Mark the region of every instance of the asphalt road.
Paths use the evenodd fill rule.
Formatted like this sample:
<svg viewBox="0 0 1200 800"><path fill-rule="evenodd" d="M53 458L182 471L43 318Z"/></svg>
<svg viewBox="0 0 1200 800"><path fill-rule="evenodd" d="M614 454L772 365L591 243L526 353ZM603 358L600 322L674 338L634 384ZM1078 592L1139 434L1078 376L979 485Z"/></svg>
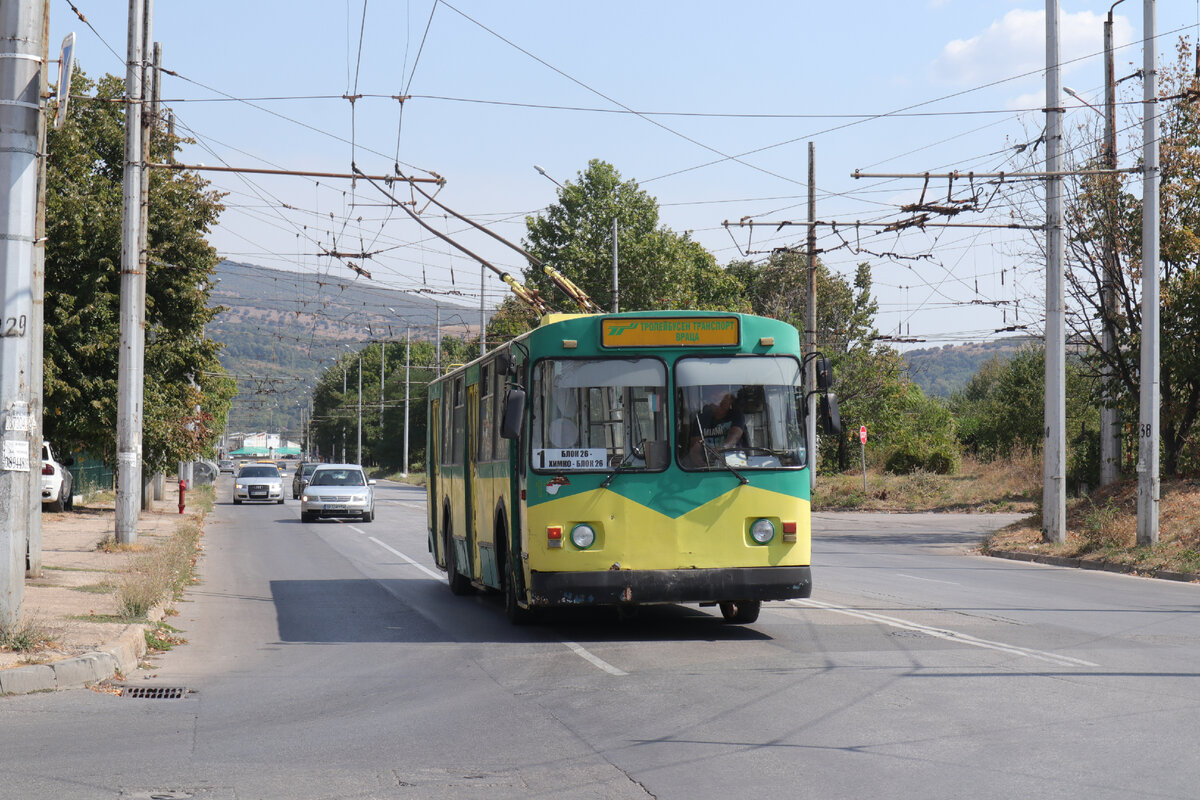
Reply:
<svg viewBox="0 0 1200 800"><path fill-rule="evenodd" d="M498 597L453 598L425 548L424 493L409 487L382 484L376 522L298 522L298 503L232 506L225 478L208 524L202 578L174 622L189 640L130 682L188 689L184 700L133 699L81 690L0 700L0 796L28 798L715 798L772 796L837 798L1196 797L1200 780L1196 710L1200 694L1200 586L988 559L969 554L980 533L1005 518L958 515L818 514L812 600L766 604L757 624L726 626L714 609L678 606L648 608L630 620L602 611L564 612L528 629L509 626Z"/></svg>

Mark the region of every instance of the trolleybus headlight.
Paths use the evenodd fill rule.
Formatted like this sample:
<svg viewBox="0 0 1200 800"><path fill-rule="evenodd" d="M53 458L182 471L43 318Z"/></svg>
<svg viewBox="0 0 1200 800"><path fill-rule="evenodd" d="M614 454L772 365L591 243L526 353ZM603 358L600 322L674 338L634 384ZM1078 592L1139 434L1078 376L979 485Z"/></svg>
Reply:
<svg viewBox="0 0 1200 800"><path fill-rule="evenodd" d="M753 523L750 532L752 539L759 544L766 544L771 541L775 533L775 526L769 519L759 519Z"/></svg>
<svg viewBox="0 0 1200 800"><path fill-rule="evenodd" d="M596 536L594 529L590 526L586 524L579 524L572 529L571 534L571 539L574 545L580 549L587 549L595 542Z"/></svg>

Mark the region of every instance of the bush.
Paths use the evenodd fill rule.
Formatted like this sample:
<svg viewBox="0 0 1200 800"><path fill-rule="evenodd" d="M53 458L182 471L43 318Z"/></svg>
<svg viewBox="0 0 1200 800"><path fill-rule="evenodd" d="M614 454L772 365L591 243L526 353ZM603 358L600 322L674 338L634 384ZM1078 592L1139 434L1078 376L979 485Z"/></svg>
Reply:
<svg viewBox="0 0 1200 800"><path fill-rule="evenodd" d="M942 475L952 474L957 471L960 463L959 456L956 452L948 448L940 448L932 450L915 450L903 446L892 451L885 462L885 470L895 475L906 475L921 471Z"/></svg>

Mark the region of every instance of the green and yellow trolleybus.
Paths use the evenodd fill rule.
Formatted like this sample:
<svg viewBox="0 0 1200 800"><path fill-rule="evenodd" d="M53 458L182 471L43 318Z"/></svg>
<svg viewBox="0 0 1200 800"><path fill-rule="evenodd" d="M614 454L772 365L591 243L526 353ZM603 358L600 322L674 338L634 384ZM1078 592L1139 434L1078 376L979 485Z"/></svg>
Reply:
<svg viewBox="0 0 1200 800"><path fill-rule="evenodd" d="M805 396L819 390L826 424L836 426L836 400L828 395L829 367L821 358L820 388L804 386L799 337L794 327L776 320L741 314L691 311L546 316L539 327L476 360L438 377L429 389L428 545L456 595L483 588L503 592L508 618L520 624L541 608L580 605L634 606L655 603L717 604L726 620L743 623L756 620L762 601L810 596L810 485Z"/></svg>

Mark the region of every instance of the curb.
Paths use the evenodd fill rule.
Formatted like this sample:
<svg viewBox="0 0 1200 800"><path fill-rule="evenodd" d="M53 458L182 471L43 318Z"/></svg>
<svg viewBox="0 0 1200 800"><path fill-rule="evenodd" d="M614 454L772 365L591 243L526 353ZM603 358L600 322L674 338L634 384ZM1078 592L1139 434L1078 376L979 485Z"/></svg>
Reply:
<svg viewBox="0 0 1200 800"><path fill-rule="evenodd" d="M1053 566L1100 571L1182 582L1200 582L1200 574L1179 572L1161 569L1145 570L1129 565L1070 557L1057 556L1017 551L992 550L985 552L987 556L1011 560L1036 563Z"/></svg>
<svg viewBox="0 0 1200 800"><path fill-rule="evenodd" d="M100 650L46 664L0 670L0 696L80 688L111 678L118 674L129 675L137 668L140 658L146 651L145 630L149 627L141 623L128 625L116 641Z"/></svg>

